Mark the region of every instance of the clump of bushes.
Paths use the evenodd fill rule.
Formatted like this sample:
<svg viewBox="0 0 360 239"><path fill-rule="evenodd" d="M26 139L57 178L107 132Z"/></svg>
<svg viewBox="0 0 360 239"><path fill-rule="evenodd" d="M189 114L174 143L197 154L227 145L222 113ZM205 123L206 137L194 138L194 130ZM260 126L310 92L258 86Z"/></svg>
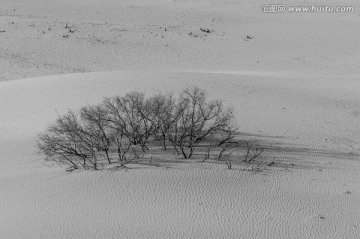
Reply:
<svg viewBox="0 0 360 239"><path fill-rule="evenodd" d="M160 148L165 152L171 150L186 159L192 158L196 152L206 156L204 160L212 156L211 151L216 153L216 158L226 163L231 170L231 161L229 157L235 149L239 149L240 141L236 140L237 128L234 123L234 113L232 108L226 108L221 100L207 100L206 92L196 87L192 87L184 89L177 98L172 93L164 94L158 94L147 98L143 92L132 92L123 96L107 97L100 104L85 106L77 112L70 111L58 117L56 121L48 127L46 131L38 135L37 147L49 160L68 165L72 169L80 168L89 169L100 169L104 163L118 163L120 167L124 167L128 163L134 160L141 160L141 154ZM249 150L244 161L249 160Z"/></svg>

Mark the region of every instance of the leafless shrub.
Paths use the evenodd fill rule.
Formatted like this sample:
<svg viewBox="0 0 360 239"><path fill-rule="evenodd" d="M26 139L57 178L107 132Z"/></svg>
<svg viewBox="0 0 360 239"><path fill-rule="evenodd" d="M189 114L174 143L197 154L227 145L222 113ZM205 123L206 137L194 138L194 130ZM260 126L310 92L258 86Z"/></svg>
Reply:
<svg viewBox="0 0 360 239"><path fill-rule="evenodd" d="M207 147L206 146L206 151L204 157L203 162L206 162L204 161L210 158L210 154L211 150L214 146L214 144L215 138L213 133L211 133L208 138L208 142L209 140Z"/></svg>
<svg viewBox="0 0 360 239"><path fill-rule="evenodd" d="M105 157L109 163L111 163L111 159L109 155L109 152L111 144L111 132L109 127L109 123L107 120L107 112L104 107L100 105L94 106L89 106L81 108L80 113L80 117L84 125L84 129L85 129L83 133L87 135L94 142L93 144L97 151L105 153Z"/></svg>
<svg viewBox="0 0 360 239"><path fill-rule="evenodd" d="M228 128L219 132L220 136L220 142L218 143L218 147L220 147L220 150L218 155L218 159L220 159L224 156L229 156L238 148L240 143L239 141L235 139L236 133L237 128L234 126L228 126Z"/></svg>
<svg viewBox="0 0 360 239"><path fill-rule="evenodd" d="M149 99L151 107L151 117L150 117L154 124L154 132L155 136L161 139L162 147L165 152L167 150L167 146L166 142L168 141L169 137L169 132L171 128L178 118L177 114L178 112L176 106L176 99L172 96L174 95L170 93L166 95L159 94Z"/></svg>
<svg viewBox="0 0 360 239"><path fill-rule="evenodd" d="M128 137L124 136L125 135L120 132L114 131L114 132L111 136L111 138L113 141L115 145L117 154L118 156L118 161L120 162L121 166L123 166L131 161L132 160L128 158L127 154L130 149L132 145L132 144Z"/></svg>
<svg viewBox="0 0 360 239"><path fill-rule="evenodd" d="M199 37L198 35L191 32L189 33L188 34L188 35L196 38Z"/></svg>
<svg viewBox="0 0 360 239"><path fill-rule="evenodd" d="M176 149L179 148L184 158L191 158L196 147L213 133L219 132L228 126L233 118L233 110L224 108L222 101L213 101L207 102L205 92L196 87L188 88L183 91L179 99L177 108L178 112L176 115L178 116L169 133L169 139Z"/></svg>
<svg viewBox="0 0 360 239"><path fill-rule="evenodd" d="M56 162L59 164L65 164L73 168L78 168L78 166L82 162L79 160L84 160L87 156L79 152L74 144L76 143L69 140L70 139L65 139L59 132L53 131L49 129L49 132L40 134L38 137L38 141L37 146L41 153L43 153L47 158L47 160L51 160Z"/></svg>
<svg viewBox="0 0 360 239"><path fill-rule="evenodd" d="M206 33L210 33L214 31L207 28L200 28L201 31Z"/></svg>
<svg viewBox="0 0 360 239"><path fill-rule="evenodd" d="M155 128L154 120L151 119L152 116L151 111L151 105L149 101L145 99L145 94L137 92L134 92L127 94L123 97L118 96L109 98L105 98L103 104L108 113L108 117L107 119L109 122L111 127L121 134L129 139L133 145L141 145L143 150L148 150L146 143L149 138L152 134Z"/></svg>
<svg viewBox="0 0 360 239"><path fill-rule="evenodd" d="M59 117L54 124L49 127L46 132L39 135L38 138L38 147L40 151L46 155L48 159L53 160L56 162L69 164L71 167L76 168L80 165L84 168L88 168L90 163L97 170L97 161L96 154L92 145L92 141L85 132L84 128L80 124L75 114L71 111L63 116ZM96 156L92 160L91 156Z"/></svg>
<svg viewBox="0 0 360 239"><path fill-rule="evenodd" d="M257 171L257 172L261 171L264 167L268 165L268 162L264 161L258 161L260 162L252 163L247 164L247 166L243 168L244 171L248 169L250 169L252 171Z"/></svg>
<svg viewBox="0 0 360 239"><path fill-rule="evenodd" d="M177 155L181 153L184 158L191 158L196 150L205 154L204 161L212 157L225 163L230 170L235 160L233 153L240 150L241 141L237 138L238 134L237 128L233 123L233 109L224 107L223 101L217 100L207 100L206 92L196 87L192 87L184 89L179 97L175 99L174 94L158 94L147 99L142 92L132 92L125 95L105 98L101 104L82 107L77 114L71 111L56 120L46 131L38 136L38 149L50 160L70 166L70 170L81 167L86 169L90 168L97 169L105 163L111 164L116 161L122 167L131 162L138 162L145 158L145 154L151 149L158 148L159 141L163 150L167 152L169 144L173 147ZM263 148L256 146L254 142L244 142L246 146L246 152L243 161L255 169L264 167L266 165L257 160L263 152Z"/></svg>
<svg viewBox="0 0 360 239"><path fill-rule="evenodd" d="M255 142L245 142L246 146L246 152L244 160L244 162L251 163L257 159L264 151L264 149L260 147L255 145Z"/></svg>
<svg viewBox="0 0 360 239"><path fill-rule="evenodd" d="M227 165L228 169L232 169L232 161L230 159L230 155L224 155L224 156L219 159L219 160L223 162Z"/></svg>

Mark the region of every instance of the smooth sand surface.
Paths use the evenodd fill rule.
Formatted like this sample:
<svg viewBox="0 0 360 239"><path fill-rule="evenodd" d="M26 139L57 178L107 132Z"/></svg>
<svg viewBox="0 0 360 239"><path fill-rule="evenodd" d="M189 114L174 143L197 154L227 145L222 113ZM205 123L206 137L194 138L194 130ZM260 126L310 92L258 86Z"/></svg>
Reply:
<svg viewBox="0 0 360 239"><path fill-rule="evenodd" d="M359 128L360 116L359 43L358 12L342 14L262 14L258 7L266 1L145 1L60 1L19 0L2 2L0 13L0 41L0 198L0 238L358 238L360 234L360 132ZM183 87L196 85L206 90L210 98L223 99L235 109L236 120L243 135L255 139L269 147L262 157L277 162L260 172L243 171L239 165L230 170L223 164L211 161L204 163L197 162L169 163L166 168L131 164L129 170L77 171L71 172L43 160L43 156L36 154L35 136L67 109L76 110L85 105L100 102L104 96L111 96L137 90L150 95L159 91L178 93ZM320 4L357 6L355 1L315 1ZM212 29L212 33L206 34L200 31L200 26ZM73 34L65 27L66 23L74 30ZM247 34L255 38L246 41Z"/></svg>

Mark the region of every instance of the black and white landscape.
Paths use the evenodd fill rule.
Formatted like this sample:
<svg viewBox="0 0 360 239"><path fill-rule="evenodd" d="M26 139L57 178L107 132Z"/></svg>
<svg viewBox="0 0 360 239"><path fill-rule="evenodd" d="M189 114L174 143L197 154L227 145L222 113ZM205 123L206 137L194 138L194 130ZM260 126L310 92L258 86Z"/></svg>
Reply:
<svg viewBox="0 0 360 239"><path fill-rule="evenodd" d="M282 1L287 5L309 5L354 6L354 12L340 13L316 12L310 13L263 13L261 7L270 1L238 0L133 0L3 0L0 4L0 238L305 238L358 238L360 234L360 48L359 40L360 3L352 0ZM233 108L233 122L237 127L235 140L239 142L227 157L217 158L219 148L210 146L210 157L206 158L210 137L203 140L189 160L178 154L168 141L168 151L162 151L161 142L156 144L155 136L149 140L150 150L143 150L134 144L127 157L135 159L122 165L117 159L114 145L110 152L111 163L99 159L97 170L92 167L72 167L42 154L37 146L39 134L45 132L52 123L69 111L78 112L81 108L101 103L105 97L123 96L131 92L143 92L147 97L170 92L175 98L180 96L182 89L197 87L206 93L207 101L222 100L225 108ZM261 151L253 161L248 158ZM246 154L251 142L250 156Z"/></svg>

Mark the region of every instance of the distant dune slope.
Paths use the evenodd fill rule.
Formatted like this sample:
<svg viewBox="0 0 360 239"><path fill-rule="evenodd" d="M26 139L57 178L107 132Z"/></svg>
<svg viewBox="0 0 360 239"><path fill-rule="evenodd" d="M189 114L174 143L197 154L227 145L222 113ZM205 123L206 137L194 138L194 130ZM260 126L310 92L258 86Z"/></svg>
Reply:
<svg viewBox="0 0 360 239"><path fill-rule="evenodd" d="M355 6L355 13L284 13L270 14L261 12L261 5L270 4L266 1L171 1L167 0L155 1L93 1L32 0L30 1L2 1L0 13L0 81L38 76L95 71L162 69L224 70L287 71L338 75L349 74L354 75L359 74L359 50L358 38L360 31L358 27L360 4L354 1L286 1L285 5ZM199 28L210 29L209 33L203 32Z"/></svg>

